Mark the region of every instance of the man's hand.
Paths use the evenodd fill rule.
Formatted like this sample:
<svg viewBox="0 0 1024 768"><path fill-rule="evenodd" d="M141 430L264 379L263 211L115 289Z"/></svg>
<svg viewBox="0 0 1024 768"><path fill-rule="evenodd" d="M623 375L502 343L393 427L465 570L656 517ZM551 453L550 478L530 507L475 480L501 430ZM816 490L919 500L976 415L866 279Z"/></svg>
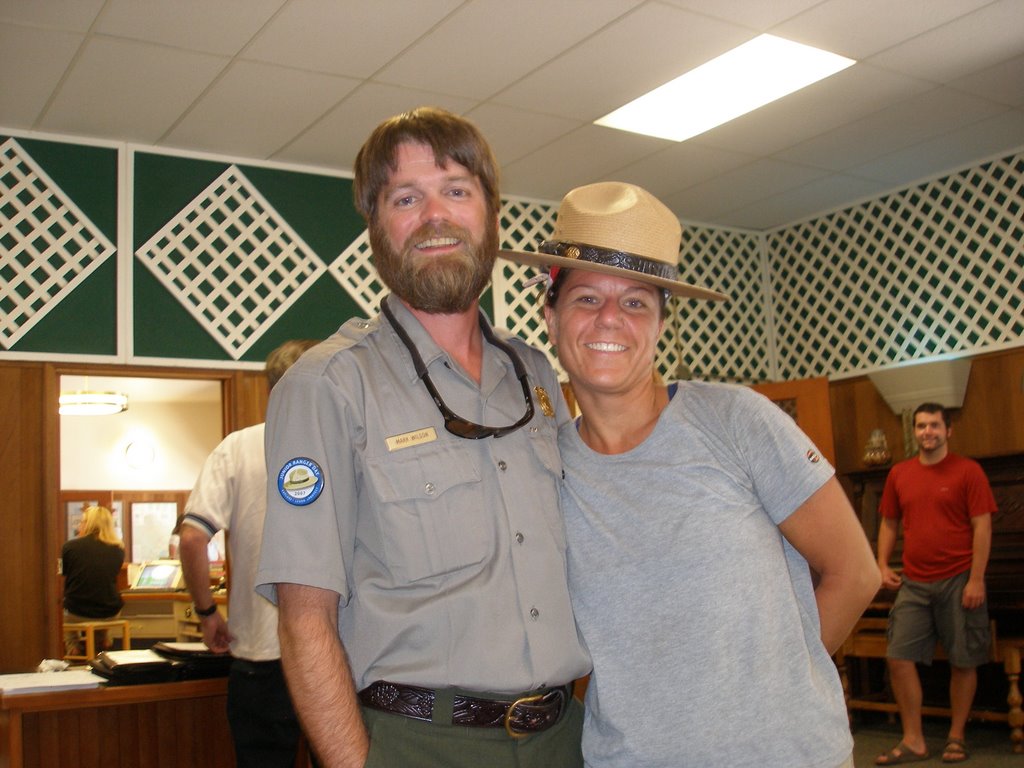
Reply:
<svg viewBox="0 0 1024 768"><path fill-rule="evenodd" d="M211 651L218 653L224 653L229 651L229 644L234 638L229 629L228 624L218 610L209 616L200 618L204 642Z"/></svg>
<svg viewBox="0 0 1024 768"><path fill-rule="evenodd" d="M979 580L969 580L965 586L962 595L962 607L967 610L972 610L977 608L984 604L986 597L986 593L984 579Z"/></svg>
<svg viewBox="0 0 1024 768"><path fill-rule="evenodd" d="M880 570L882 579L882 587L885 589L895 591L899 589L902 583L902 576L887 565L880 566Z"/></svg>

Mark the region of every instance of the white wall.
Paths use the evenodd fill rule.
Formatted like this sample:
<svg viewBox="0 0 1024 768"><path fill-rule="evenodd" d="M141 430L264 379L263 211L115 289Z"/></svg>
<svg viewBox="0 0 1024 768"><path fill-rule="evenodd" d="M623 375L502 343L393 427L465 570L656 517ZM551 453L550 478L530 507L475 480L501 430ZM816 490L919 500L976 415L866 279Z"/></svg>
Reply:
<svg viewBox="0 0 1024 768"><path fill-rule="evenodd" d="M127 411L113 416L60 416L61 489L68 490L190 490L206 457L221 440L221 406L218 402L171 403L131 403ZM131 443L144 460L150 454L152 459L148 464L137 460L130 466L126 448Z"/></svg>

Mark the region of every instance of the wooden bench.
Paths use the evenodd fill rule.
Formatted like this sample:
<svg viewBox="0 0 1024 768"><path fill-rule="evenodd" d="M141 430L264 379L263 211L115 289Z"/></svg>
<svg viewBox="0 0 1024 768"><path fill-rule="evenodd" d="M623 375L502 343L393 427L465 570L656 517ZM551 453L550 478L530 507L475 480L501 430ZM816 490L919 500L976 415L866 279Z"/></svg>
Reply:
<svg viewBox="0 0 1024 768"><path fill-rule="evenodd" d="M1008 683L1007 712L981 709L972 710L970 714L971 719L1009 723L1013 752L1024 753L1024 714L1019 680L1021 671L1021 656L1024 649L1024 637L998 638L996 622L992 621L991 631L990 662L1002 664ZM847 658L886 658L888 618L874 617L865 617L860 619L854 629L834 657L841 679L848 710L859 709L892 712L898 712L898 708L894 701L874 698L854 698L850 692L850 676ZM949 717L951 713L948 707L922 706L922 714ZM935 659L947 659L940 645L936 650Z"/></svg>
<svg viewBox="0 0 1024 768"><path fill-rule="evenodd" d="M122 639L122 649L130 649L131 638L130 623L127 619L111 619L107 620L94 620L79 622L66 622L62 625L65 636L74 632L81 633L85 641L85 655L65 653L64 659L68 661L90 661L96 657L95 630L114 630L120 632Z"/></svg>

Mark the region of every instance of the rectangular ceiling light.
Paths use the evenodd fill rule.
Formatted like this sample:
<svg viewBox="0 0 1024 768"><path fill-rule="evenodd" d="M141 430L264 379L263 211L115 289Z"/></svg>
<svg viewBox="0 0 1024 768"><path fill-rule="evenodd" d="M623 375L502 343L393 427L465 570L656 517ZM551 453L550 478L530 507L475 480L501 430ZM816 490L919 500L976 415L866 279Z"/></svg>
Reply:
<svg viewBox="0 0 1024 768"><path fill-rule="evenodd" d="M595 121L599 125L676 141L684 141L853 65L856 61L819 49L766 34L758 37L688 72Z"/></svg>

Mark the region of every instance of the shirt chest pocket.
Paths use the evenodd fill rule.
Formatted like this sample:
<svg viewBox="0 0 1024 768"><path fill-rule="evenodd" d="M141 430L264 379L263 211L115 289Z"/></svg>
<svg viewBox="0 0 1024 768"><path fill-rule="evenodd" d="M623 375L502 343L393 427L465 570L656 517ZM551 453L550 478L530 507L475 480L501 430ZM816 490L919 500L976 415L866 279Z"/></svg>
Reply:
<svg viewBox="0 0 1024 768"><path fill-rule="evenodd" d="M371 506L376 512L381 534L382 555L392 576L399 582L411 582L446 574L479 564L489 559L493 546L492 516L479 506L485 502L479 470L465 455L434 444L429 449L406 456L398 455L369 459L366 466L367 489L375 497Z"/></svg>

